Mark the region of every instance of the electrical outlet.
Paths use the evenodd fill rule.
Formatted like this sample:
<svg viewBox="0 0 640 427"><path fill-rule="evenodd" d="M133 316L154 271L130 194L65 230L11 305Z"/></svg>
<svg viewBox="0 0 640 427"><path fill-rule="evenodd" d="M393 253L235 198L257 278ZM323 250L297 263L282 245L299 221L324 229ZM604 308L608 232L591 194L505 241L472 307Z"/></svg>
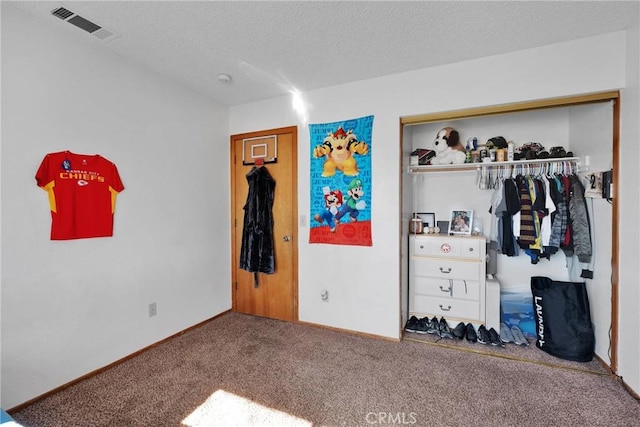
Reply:
<svg viewBox="0 0 640 427"><path fill-rule="evenodd" d="M154 303L150 303L148 308L149 310L149 317L152 317L157 315L157 305L154 301Z"/></svg>

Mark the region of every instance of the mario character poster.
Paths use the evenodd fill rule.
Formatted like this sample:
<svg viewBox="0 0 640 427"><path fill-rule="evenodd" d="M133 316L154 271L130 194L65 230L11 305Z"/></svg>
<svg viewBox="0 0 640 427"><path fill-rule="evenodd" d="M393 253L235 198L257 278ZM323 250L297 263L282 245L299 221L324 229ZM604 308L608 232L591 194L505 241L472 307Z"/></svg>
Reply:
<svg viewBox="0 0 640 427"><path fill-rule="evenodd" d="M309 124L310 138L310 208L310 243L320 243L365 246L372 246L371 228L371 142L373 115L361 118L324 124Z"/></svg>

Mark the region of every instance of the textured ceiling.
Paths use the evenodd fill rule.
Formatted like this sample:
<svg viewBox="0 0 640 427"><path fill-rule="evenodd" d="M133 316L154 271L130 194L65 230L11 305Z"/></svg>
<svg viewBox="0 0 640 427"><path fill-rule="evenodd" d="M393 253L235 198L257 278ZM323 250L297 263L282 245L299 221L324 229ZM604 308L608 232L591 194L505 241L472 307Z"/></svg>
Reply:
<svg viewBox="0 0 640 427"><path fill-rule="evenodd" d="M591 1L505 1L478 2L474 1L350 1L346 2L328 1L261 1L251 2L229 1L116 1L12 2L2 1L3 6L13 5L36 16L42 24L70 33L100 49L107 49L212 97L221 104L236 105L282 95L292 90L305 91L355 81L587 37L622 30L639 24L639 2ZM62 6L116 33L118 38L105 42L51 15L51 10ZM216 78L220 72L233 76L230 83L221 83Z"/></svg>

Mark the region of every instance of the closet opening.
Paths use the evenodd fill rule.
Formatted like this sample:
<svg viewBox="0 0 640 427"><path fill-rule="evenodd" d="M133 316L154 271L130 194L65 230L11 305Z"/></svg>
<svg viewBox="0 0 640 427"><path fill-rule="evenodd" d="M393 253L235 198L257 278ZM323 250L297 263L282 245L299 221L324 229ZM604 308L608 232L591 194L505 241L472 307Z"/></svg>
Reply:
<svg viewBox="0 0 640 427"><path fill-rule="evenodd" d="M593 197L585 197L593 227L591 238L593 251L592 277L577 278L586 283L595 335L595 355L616 374L618 337L618 193L615 185L609 186L606 182L618 183L620 106L618 91L605 92L411 116L400 117L401 171L401 269L401 324L405 325L409 317L411 284L409 240L411 219L418 213L434 214L436 223L448 220L453 209L473 210L474 227L489 240L493 218L489 210L493 193L505 179L517 176L577 176ZM417 149L432 150L437 133L446 126L458 130L462 144L475 137L480 145L494 137L500 136L520 147L530 143L539 143L546 150L560 146L570 155L561 159L535 159L485 163L469 163L450 165L416 165L411 156ZM499 253L494 256L497 270L494 276L500 284L501 295L506 292L530 292L530 276L548 276L556 280L575 279L567 265L567 258L561 250L549 257L535 261L522 250L517 257ZM592 179L605 179L606 197L593 195Z"/></svg>

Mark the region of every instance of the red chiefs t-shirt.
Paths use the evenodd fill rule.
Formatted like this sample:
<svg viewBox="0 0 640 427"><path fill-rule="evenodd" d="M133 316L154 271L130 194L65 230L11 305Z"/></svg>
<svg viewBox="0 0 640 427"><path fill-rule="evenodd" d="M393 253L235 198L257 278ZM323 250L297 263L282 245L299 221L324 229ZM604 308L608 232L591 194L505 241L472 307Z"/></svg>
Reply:
<svg viewBox="0 0 640 427"><path fill-rule="evenodd" d="M35 176L38 186L47 191L52 218L51 240L63 240L100 237L108 237L113 235L113 219L116 197L124 188L115 164L100 155L92 155L76 154L69 151L46 154Z"/></svg>

